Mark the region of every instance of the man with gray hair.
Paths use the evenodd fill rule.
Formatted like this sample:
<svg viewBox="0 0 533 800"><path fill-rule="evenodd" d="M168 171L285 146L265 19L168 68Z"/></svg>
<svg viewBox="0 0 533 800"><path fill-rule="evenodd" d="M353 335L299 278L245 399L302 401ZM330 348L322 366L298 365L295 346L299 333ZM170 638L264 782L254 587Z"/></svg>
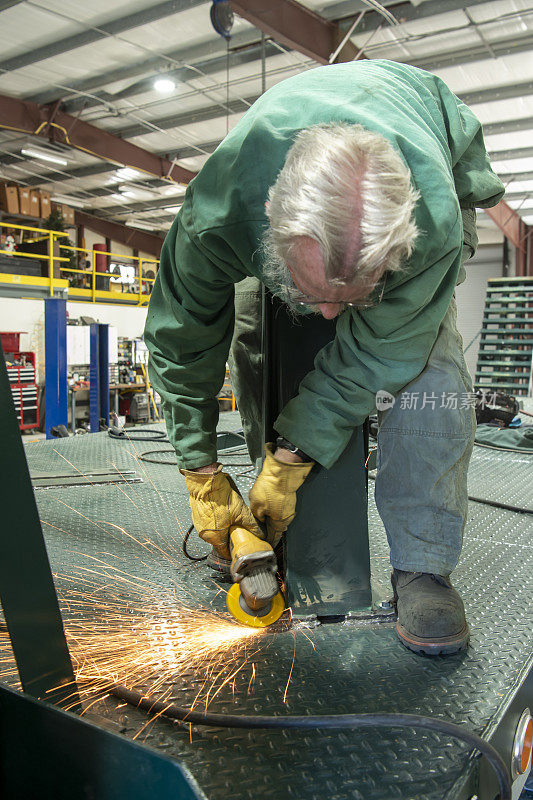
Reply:
<svg viewBox="0 0 533 800"><path fill-rule="evenodd" d="M466 477L476 419L468 398L472 390L456 325L454 286L465 278L463 260L476 250L475 207L492 207L502 198L504 186L490 168L479 121L436 76L401 63L364 60L314 69L287 80L267 91L238 123L189 186L181 210L165 241L145 327L152 382L163 398L168 431L188 486L196 531L226 559L230 526L238 523L275 546L295 516L296 494L315 462L329 469L343 452L353 432L375 408L377 392L397 399L379 418L376 502L391 546L392 582L398 610L397 632L404 644L419 653L451 653L468 646L469 632L462 602L449 577L459 559L467 507ZM217 399L232 342L230 366L252 460L261 456L259 313L260 282L285 301L294 314L318 313L328 319L337 318L335 339L318 353L314 367L276 421L277 446L267 445L263 467L251 491L249 510L216 460Z"/></svg>

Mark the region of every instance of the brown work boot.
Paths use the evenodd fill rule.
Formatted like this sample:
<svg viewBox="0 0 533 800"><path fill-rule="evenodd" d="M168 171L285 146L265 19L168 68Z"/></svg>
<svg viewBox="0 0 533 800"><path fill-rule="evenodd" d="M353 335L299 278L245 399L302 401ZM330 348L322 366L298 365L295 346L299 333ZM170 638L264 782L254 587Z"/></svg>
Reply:
<svg viewBox="0 0 533 800"><path fill-rule="evenodd" d="M460 596L451 584L449 577L419 572L407 572L394 569L391 578L398 615L396 630L401 642L408 648L414 652L432 655L442 655L455 653L467 647L469 640L469 630L465 615L464 606Z"/></svg>

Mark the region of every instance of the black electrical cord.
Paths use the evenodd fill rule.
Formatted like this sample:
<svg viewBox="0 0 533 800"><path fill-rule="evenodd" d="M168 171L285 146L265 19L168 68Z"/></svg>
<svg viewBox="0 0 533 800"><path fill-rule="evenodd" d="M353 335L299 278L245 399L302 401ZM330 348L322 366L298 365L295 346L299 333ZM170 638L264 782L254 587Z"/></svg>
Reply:
<svg viewBox="0 0 533 800"><path fill-rule="evenodd" d="M471 501L488 505L494 507L519 513L533 514L533 509L521 507L490 500L469 495L468 498ZM375 480L376 476L369 473L368 476L370 480Z"/></svg>
<svg viewBox="0 0 533 800"><path fill-rule="evenodd" d="M167 449L161 449L149 450L144 452L137 457L141 460L150 463L165 465L169 465L176 466L178 461L174 460L165 460L154 458L147 457L153 454L164 454L169 453L176 455L174 448Z"/></svg>
<svg viewBox="0 0 533 800"><path fill-rule="evenodd" d="M126 441L130 441L134 442L141 441L153 441L169 443L167 436L166 431L162 431L148 428L132 428L130 433L126 433L126 429L115 427L110 427L108 430L108 434L110 438ZM149 436L145 436L146 433L152 434ZM144 435L138 436L139 433Z"/></svg>
<svg viewBox="0 0 533 800"><path fill-rule="evenodd" d="M493 501L468 495L468 499L475 502L488 505L494 507L515 512L520 513L529 514L533 514L533 509L529 508L520 507L504 503L497 501Z"/></svg>
<svg viewBox="0 0 533 800"><path fill-rule="evenodd" d="M439 719L412 714L358 714L291 716L257 716L235 715L196 712L162 701L143 696L141 693L127 688L122 685L114 685L110 692L117 698L150 712L192 724L228 728L263 729L301 729L310 730L389 727L419 728L444 734L460 740L483 754L496 773L500 791L499 800L511 800L511 784L507 768L502 758L494 747L477 735L456 724Z"/></svg>
<svg viewBox="0 0 533 800"><path fill-rule="evenodd" d="M193 556L188 552L187 545L189 538L191 534L194 529L194 525L191 525L188 530L184 537L182 545L182 549L184 554L189 560L194 561L205 561L207 558L207 554L206 556L198 557Z"/></svg>
<svg viewBox="0 0 533 800"><path fill-rule="evenodd" d="M533 455L533 449L525 448L518 448L502 447L495 445L491 445L475 441L474 444L475 446L493 450L503 452L508 452L520 454L525 455ZM532 427L530 426L524 426L527 427Z"/></svg>
<svg viewBox="0 0 533 800"><path fill-rule="evenodd" d="M167 460L150 457L153 454L169 454L171 453L175 455L175 450L173 449L158 449L146 451L138 455L139 460L155 464L177 466L177 460ZM242 467L240 466L252 467L250 461L245 462L223 461L219 461L223 466L234 467ZM241 453L226 453L225 458L244 455Z"/></svg>

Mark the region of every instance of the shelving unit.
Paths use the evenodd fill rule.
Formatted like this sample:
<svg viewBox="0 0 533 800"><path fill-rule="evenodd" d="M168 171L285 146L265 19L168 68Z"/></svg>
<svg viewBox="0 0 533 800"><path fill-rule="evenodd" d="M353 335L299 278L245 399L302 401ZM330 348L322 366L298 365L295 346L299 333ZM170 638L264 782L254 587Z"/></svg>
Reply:
<svg viewBox="0 0 533 800"><path fill-rule="evenodd" d="M533 278L499 278L489 279L488 284L475 379L476 388L500 390L518 396L527 396L530 390L532 369L533 345Z"/></svg>

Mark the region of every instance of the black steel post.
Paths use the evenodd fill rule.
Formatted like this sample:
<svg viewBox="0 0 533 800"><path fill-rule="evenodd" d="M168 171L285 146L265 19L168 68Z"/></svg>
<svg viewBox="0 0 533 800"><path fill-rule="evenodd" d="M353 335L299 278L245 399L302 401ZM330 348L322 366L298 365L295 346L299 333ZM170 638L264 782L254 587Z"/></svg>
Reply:
<svg viewBox="0 0 533 800"><path fill-rule="evenodd" d="M2 510L2 524L0 536L0 598L23 690L33 696L76 710L80 709L78 692L64 631L46 548L14 406L2 348L0 344L0 476L0 503Z"/></svg>
<svg viewBox="0 0 533 800"><path fill-rule="evenodd" d="M289 603L295 616L339 616L369 608L371 604L370 565L367 514L366 438L364 428L356 428L344 452L331 469L315 467L299 491L296 517L284 537L285 559L285 579ZM282 407L297 393L300 382L312 368L316 353L334 338L336 322L315 315L303 316L295 324L278 299L265 292L263 306L264 404L265 442L275 439L274 422ZM309 427L315 423L308 420Z"/></svg>

